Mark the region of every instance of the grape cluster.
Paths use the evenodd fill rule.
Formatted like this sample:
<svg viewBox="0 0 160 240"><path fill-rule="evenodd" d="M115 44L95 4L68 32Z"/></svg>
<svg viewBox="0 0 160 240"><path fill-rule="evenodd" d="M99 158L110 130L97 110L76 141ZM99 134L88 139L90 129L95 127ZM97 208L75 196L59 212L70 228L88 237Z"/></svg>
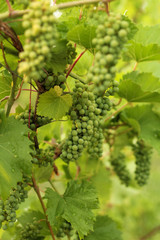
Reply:
<svg viewBox="0 0 160 240"><path fill-rule="evenodd" d="M55 88L53 87L57 85L60 86L64 91L65 87L66 77L64 72L56 74L53 74L51 71L48 75L44 73L44 77L40 79L38 80L40 81L38 81L41 86L42 89L43 87L43 91L42 92L48 91L51 88Z"/></svg>
<svg viewBox="0 0 160 240"><path fill-rule="evenodd" d="M68 45L67 43L67 57L66 61L67 59L67 64L72 64L74 59L75 59L75 58L77 54L75 50L75 46L74 48L70 42Z"/></svg>
<svg viewBox="0 0 160 240"><path fill-rule="evenodd" d="M40 149L40 148L35 151L35 153L33 152L31 153L32 157L32 163L36 164L40 167L42 166L46 167L50 164L52 166L53 166L54 156L54 151L55 149L53 147L49 146L48 148L44 149Z"/></svg>
<svg viewBox="0 0 160 240"><path fill-rule="evenodd" d="M42 240L45 238L41 236L40 237L40 232L42 228L37 221L36 218L33 218L33 221L31 223L27 223L23 228L20 233L20 240Z"/></svg>
<svg viewBox="0 0 160 240"><path fill-rule="evenodd" d="M118 91L118 82L115 81L116 68L115 66L117 63L124 44L128 39L127 37L129 32L129 23L120 15L116 15L111 13L109 16L107 15L101 19L99 16L94 16L99 18L98 20L100 24L99 25L96 30L96 37L92 41L93 46L94 46L96 51L95 58L95 64L90 69L87 77L89 82L95 83L91 87L98 96L104 95L105 91L108 90L108 95L113 95L114 92Z"/></svg>
<svg viewBox="0 0 160 240"><path fill-rule="evenodd" d="M119 178L121 182L127 186L129 186L131 180L129 172L126 167L125 161L125 157L124 154L120 153L119 155L115 157L113 156L111 156L111 165L112 165L115 172Z"/></svg>
<svg viewBox="0 0 160 240"><path fill-rule="evenodd" d="M3 230L5 230L9 227L11 227L13 226L15 221L16 221L16 210L18 210L19 206L20 203L26 201L24 200L28 197L28 193L25 189L25 187L28 185L26 184L29 180L31 180L26 177L23 178L24 182L18 182L16 188L14 188L12 189L8 198L6 201L0 200L0 226L1 228L3 222Z"/></svg>
<svg viewBox="0 0 160 240"><path fill-rule="evenodd" d="M96 100L97 108L101 110L100 114L101 116L105 116L107 113L107 112L111 110L112 104L110 100L105 96L101 97L97 97Z"/></svg>
<svg viewBox="0 0 160 240"><path fill-rule="evenodd" d="M56 232L56 236L59 238L62 238L66 236L72 237L73 236L75 232L72 227L70 223L68 221L64 220L61 225L60 228L59 227L57 234Z"/></svg>
<svg viewBox="0 0 160 240"><path fill-rule="evenodd" d="M23 17L23 26L26 30L25 31L25 35L26 39L24 47L24 51L20 53L20 58L25 60L19 63L19 74L25 74L26 78L26 81L31 81L32 79L37 80L41 79L44 75L44 71L42 70L47 64L51 60L52 54L52 49L58 36L57 33L55 24L56 20L53 14L54 9L50 6L50 2L46 0L39 1L34 1L30 3L30 11L26 13Z"/></svg>
<svg viewBox="0 0 160 240"><path fill-rule="evenodd" d="M149 177L150 171L150 161L152 150L151 152L151 147L145 144L145 142L141 140L140 140L135 144L133 146L133 150L136 160L136 166L135 175L135 179L139 186L142 186L146 184Z"/></svg>
<svg viewBox="0 0 160 240"><path fill-rule="evenodd" d="M36 130L37 128L42 126L51 122L51 119L47 118L48 117L40 116L38 115L34 116L34 110L31 110L30 115L30 124L29 128L32 130ZM23 124L27 124L28 126L29 122L29 110L27 110L23 112L16 116L18 117L15 117L23 123Z"/></svg>
<svg viewBox="0 0 160 240"><path fill-rule="evenodd" d="M70 113L71 118L72 122L72 128L71 132L68 137L68 138L63 145L61 157L65 162L69 162L71 160L77 160L81 155L83 150L88 147L88 151L91 155L96 156L102 156L102 146L103 136L102 131L98 128L100 128L100 124L98 116L101 112L101 109L96 108L95 97L93 93L88 91L88 85L82 83L76 82L73 91L73 104ZM93 148L96 144L96 146L93 150Z"/></svg>
<svg viewBox="0 0 160 240"><path fill-rule="evenodd" d="M48 91L51 88L55 88L53 87L57 85L59 86L64 90L66 86L65 85L66 79L66 75L65 71L56 73L57 74L53 73L53 69L48 66L46 66L46 70L43 73L42 77L37 81L37 86L38 84L39 88L41 91L42 92ZM66 64L72 64L74 57L75 59L77 52L76 54L75 48L71 45L73 44L68 43L66 46L67 53L66 60Z"/></svg>

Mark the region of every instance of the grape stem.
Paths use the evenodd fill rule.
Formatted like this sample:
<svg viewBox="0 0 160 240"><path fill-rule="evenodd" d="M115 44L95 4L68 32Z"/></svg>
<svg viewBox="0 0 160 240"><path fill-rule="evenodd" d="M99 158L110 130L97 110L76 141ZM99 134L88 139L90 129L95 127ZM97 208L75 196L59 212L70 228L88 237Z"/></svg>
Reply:
<svg viewBox="0 0 160 240"><path fill-rule="evenodd" d="M148 240L149 239L155 235L160 231L160 226L158 226L154 228L148 233L144 236L139 239L141 240Z"/></svg>
<svg viewBox="0 0 160 240"><path fill-rule="evenodd" d="M76 79L83 83L85 83L85 80L80 77L74 73L73 72L69 74L72 78Z"/></svg>
<svg viewBox="0 0 160 240"><path fill-rule="evenodd" d="M56 5L57 9L62 9L69 8L77 6L92 4L96 4L97 3L102 2L106 4L115 0L84 0L82 1L77 1L64 3L58 4ZM27 9L25 10L13 10L5 12L0 14L0 20L2 20L6 19L10 17L12 18L16 18L22 16L30 11L31 10Z"/></svg>
<svg viewBox="0 0 160 240"><path fill-rule="evenodd" d="M10 112L15 100L15 96L16 86L18 75L13 72L10 68L7 62L5 55L3 43L1 41L1 46L3 58L5 63L6 69L11 73L12 77L12 84L11 91L10 95L8 99L8 104L6 112L6 116L8 117L10 113ZM6 99L5 97L4 101Z"/></svg>
<svg viewBox="0 0 160 240"><path fill-rule="evenodd" d="M8 6L9 13L11 13L12 12L12 8L10 3L9 0L6 0L6 2Z"/></svg>
<svg viewBox="0 0 160 240"><path fill-rule="evenodd" d="M133 70L133 71L137 71L136 70L138 63L139 62L136 62L134 67Z"/></svg>
<svg viewBox="0 0 160 240"><path fill-rule="evenodd" d="M48 181L55 192L56 192L60 195L58 191L54 185L51 179L48 180Z"/></svg>
<svg viewBox="0 0 160 240"><path fill-rule="evenodd" d="M104 122L108 121L109 120L119 112L128 105L131 103L128 102L122 106L112 114L107 118L106 118Z"/></svg>
<svg viewBox="0 0 160 240"><path fill-rule="evenodd" d="M0 100L0 102L4 102L2 101L9 99L9 96L6 96Z"/></svg>
<svg viewBox="0 0 160 240"><path fill-rule="evenodd" d="M17 80L17 76L13 75L12 76L12 81L13 79L12 83L11 92L8 102L8 104L6 114L7 118L9 116L10 112L15 100L15 96L16 86Z"/></svg>
<svg viewBox="0 0 160 240"><path fill-rule="evenodd" d="M69 76L74 67L83 55L87 50L86 48L84 51L80 53L80 54L76 59L72 65L71 65L67 74L66 73L66 78Z"/></svg>
<svg viewBox="0 0 160 240"><path fill-rule="evenodd" d="M51 225L50 225L46 211L47 211L44 203L41 196L39 188L33 175L32 176L33 187L40 201L41 205L43 209L44 215L45 213L46 222L48 226L50 232L53 240L55 240L55 238Z"/></svg>

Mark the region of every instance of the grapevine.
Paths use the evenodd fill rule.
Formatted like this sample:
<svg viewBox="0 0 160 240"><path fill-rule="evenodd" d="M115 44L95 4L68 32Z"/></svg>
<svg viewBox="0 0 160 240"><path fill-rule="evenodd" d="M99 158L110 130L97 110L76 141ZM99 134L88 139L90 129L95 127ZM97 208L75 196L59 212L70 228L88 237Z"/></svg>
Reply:
<svg viewBox="0 0 160 240"><path fill-rule="evenodd" d="M155 207L158 197L153 198L149 195L155 190L157 195L159 169L158 160L160 151L159 134L160 119L159 108L160 90L159 71L159 41L160 29L159 25L151 26L143 26L145 7L135 1L126 6L126 1L100 0L67 1L31 0L5 0L0 7L0 238L4 239L29 240L42 240L46 239L59 240L88 240L93 239L122 240L122 231L124 239L147 239L155 234L158 228L141 237L142 230L147 230L151 210ZM153 16L147 16L147 20L150 24L156 21L156 8ZM150 178L151 161L153 164L153 170L155 174ZM136 221L130 212L136 211ZM151 6L151 0L146 7L148 12ZM156 210L154 214L154 220L158 219ZM135 23L128 17L132 15ZM158 1L153 3L159 8ZM154 184L155 189L150 189ZM137 10L134 16L135 6ZM120 181L114 181L118 177ZM145 222L141 221L142 216Z"/></svg>

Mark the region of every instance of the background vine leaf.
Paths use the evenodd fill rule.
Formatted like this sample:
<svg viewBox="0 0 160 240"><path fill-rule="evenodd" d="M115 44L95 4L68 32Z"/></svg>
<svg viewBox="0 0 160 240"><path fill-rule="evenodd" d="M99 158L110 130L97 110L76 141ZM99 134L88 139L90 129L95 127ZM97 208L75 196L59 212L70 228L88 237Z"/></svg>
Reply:
<svg viewBox="0 0 160 240"><path fill-rule="evenodd" d="M83 239L85 240L122 240L122 236L121 232L118 228L116 223L110 218L107 216L97 216L96 222L95 222L94 226L94 230L88 236Z"/></svg>
<svg viewBox="0 0 160 240"><path fill-rule="evenodd" d="M12 117L5 119L0 116L2 121L0 123L0 194L3 199L6 199L11 189L11 188L16 186L17 182L22 180L22 172L26 174L29 174L31 170L30 142L27 135L28 135L28 130L26 126L25 126L20 122Z"/></svg>

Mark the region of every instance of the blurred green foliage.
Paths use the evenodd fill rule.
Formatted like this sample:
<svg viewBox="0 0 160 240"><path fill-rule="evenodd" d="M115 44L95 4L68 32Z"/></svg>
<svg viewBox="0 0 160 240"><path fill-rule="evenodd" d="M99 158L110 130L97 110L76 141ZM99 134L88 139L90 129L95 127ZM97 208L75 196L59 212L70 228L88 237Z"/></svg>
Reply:
<svg viewBox="0 0 160 240"><path fill-rule="evenodd" d="M159 192L160 180L159 176L160 168L160 158L155 151L152 158L152 164L151 175L148 183L144 188L138 189L122 186L117 178L113 177L112 188L110 199L102 208L102 212L108 213L112 217L118 221L123 230L123 240L140 240L142 236L144 236L151 231L160 224L160 190ZM160 23L160 1L154 0L136 0L132 1L126 0L121 0L119 1L115 1L110 4L110 11L124 14L124 13L138 25L149 26L155 25ZM158 60L156 63L146 62L148 63L140 63L137 69L146 72L153 72L155 67L157 70L156 75L159 77L158 67L160 63ZM160 231L153 236L148 238L148 240L160 240Z"/></svg>

